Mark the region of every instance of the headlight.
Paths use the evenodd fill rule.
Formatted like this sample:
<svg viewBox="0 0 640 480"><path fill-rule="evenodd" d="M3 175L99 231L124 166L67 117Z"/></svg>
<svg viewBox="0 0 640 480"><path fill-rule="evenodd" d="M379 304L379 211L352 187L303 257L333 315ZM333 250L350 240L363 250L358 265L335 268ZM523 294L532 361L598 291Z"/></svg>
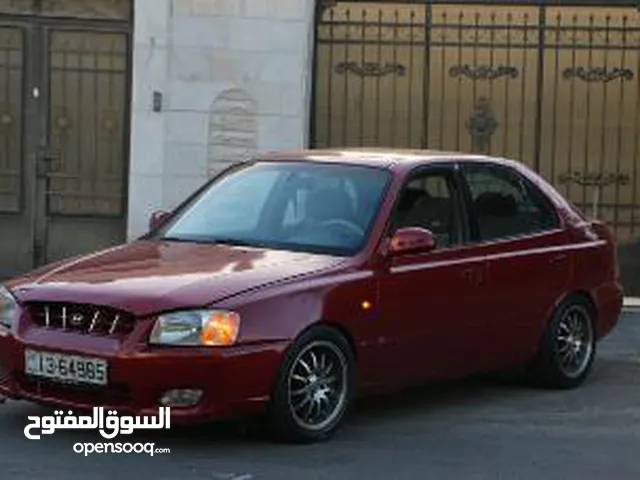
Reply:
<svg viewBox="0 0 640 480"><path fill-rule="evenodd" d="M11 293L4 287L0 285L0 324L8 328L12 328L16 318L18 311L18 305L15 299Z"/></svg>
<svg viewBox="0 0 640 480"><path fill-rule="evenodd" d="M162 315L157 319L149 339L150 344L159 345L190 346L206 346L210 347L229 346L236 342L240 326L240 316L233 312L214 310L198 310L171 313Z"/></svg>

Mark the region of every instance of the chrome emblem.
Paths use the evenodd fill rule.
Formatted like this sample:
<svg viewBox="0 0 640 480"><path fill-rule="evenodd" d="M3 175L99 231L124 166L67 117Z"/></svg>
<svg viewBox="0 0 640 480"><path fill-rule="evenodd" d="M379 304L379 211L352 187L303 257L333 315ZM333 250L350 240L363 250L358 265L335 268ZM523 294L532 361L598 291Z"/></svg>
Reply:
<svg viewBox="0 0 640 480"><path fill-rule="evenodd" d="M82 314L78 313L74 313L71 317L70 322L71 325L75 327L79 327L83 325L84 323L84 317Z"/></svg>

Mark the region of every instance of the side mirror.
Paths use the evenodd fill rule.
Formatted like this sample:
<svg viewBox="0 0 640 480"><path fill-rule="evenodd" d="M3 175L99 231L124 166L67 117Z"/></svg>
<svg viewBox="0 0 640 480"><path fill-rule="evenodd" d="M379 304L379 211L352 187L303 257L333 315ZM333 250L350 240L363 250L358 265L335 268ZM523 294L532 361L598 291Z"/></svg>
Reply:
<svg viewBox="0 0 640 480"><path fill-rule="evenodd" d="M169 212L163 211L156 211L151 214L149 221L149 231L153 231L160 227L168 217L170 215Z"/></svg>
<svg viewBox="0 0 640 480"><path fill-rule="evenodd" d="M390 249L390 254L395 256L413 253L427 253L436 249L436 239L432 232L426 229L415 227L408 227L404 228L400 228L395 234L391 240Z"/></svg>

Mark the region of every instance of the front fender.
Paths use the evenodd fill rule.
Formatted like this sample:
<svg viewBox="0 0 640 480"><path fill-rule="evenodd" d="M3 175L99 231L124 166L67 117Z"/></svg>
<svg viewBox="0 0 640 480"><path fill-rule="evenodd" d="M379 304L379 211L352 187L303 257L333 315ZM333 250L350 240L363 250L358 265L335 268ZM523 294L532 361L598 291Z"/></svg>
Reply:
<svg viewBox="0 0 640 480"><path fill-rule="evenodd" d="M244 344L278 341L293 341L304 331L315 324L325 323L337 326L350 336L350 340L355 347L365 343L374 335L373 321L378 315L378 294L377 281L371 272L351 272L328 275L298 283L294 282L287 285L280 285L218 303L214 307L234 310L241 316L241 327L239 342Z"/></svg>

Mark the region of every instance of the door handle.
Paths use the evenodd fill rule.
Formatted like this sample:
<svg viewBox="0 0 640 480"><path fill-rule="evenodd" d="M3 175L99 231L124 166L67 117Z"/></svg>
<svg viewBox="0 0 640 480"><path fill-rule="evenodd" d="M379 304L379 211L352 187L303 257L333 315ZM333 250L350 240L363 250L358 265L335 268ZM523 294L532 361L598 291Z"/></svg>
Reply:
<svg viewBox="0 0 640 480"><path fill-rule="evenodd" d="M462 272L462 274L463 278L468 281L472 281L474 276L474 270L472 269L467 269Z"/></svg>
<svg viewBox="0 0 640 480"><path fill-rule="evenodd" d="M477 286L481 284L483 280L482 273L481 269L475 268L469 268L462 271L462 276L470 285Z"/></svg>
<svg viewBox="0 0 640 480"><path fill-rule="evenodd" d="M557 254L550 259L549 262L552 265L559 265L566 262L568 258L568 254Z"/></svg>
<svg viewBox="0 0 640 480"><path fill-rule="evenodd" d="M38 177L43 178L48 178L55 170L56 164L60 159L60 154L49 149L45 147L39 148L37 159L37 173Z"/></svg>

